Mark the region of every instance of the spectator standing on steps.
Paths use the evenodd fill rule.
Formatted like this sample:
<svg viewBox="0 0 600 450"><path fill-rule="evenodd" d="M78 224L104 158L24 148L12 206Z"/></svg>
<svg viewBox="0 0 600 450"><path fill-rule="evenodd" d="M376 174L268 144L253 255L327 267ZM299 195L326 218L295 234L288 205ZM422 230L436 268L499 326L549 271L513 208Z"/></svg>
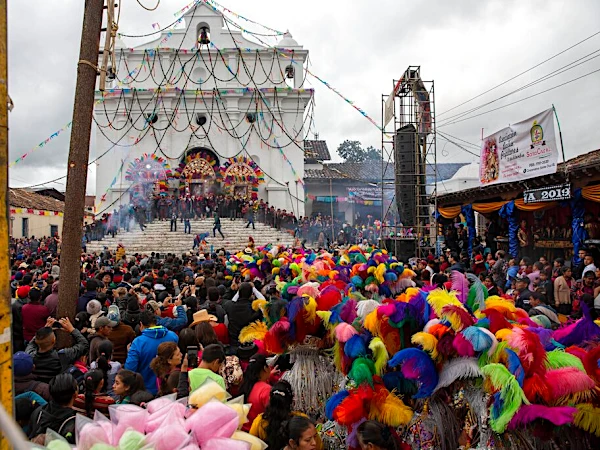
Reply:
<svg viewBox="0 0 600 450"><path fill-rule="evenodd" d="M184 234L191 234L191 226L190 217L191 213L190 212L186 210L183 215L184 225Z"/></svg>
<svg viewBox="0 0 600 450"><path fill-rule="evenodd" d="M225 238L221 230L221 223L220 219L219 214L216 210L214 216L213 235L213 237L216 237L216 231L218 231L224 241Z"/></svg>
<svg viewBox="0 0 600 450"><path fill-rule="evenodd" d="M177 224L178 214L175 208L172 208L171 214L170 225L170 232L176 232L177 230Z"/></svg>
<svg viewBox="0 0 600 450"><path fill-rule="evenodd" d="M253 205L251 204L249 205L244 207L246 211L245 211L248 222L245 228L248 228L251 224L253 229L255 229L254 218L254 212Z"/></svg>

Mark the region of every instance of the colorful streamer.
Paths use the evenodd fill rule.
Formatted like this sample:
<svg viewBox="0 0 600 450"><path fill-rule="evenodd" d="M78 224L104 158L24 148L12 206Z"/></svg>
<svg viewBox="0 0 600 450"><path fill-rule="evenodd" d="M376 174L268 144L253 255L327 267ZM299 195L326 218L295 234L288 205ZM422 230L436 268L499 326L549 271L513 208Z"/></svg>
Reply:
<svg viewBox="0 0 600 450"><path fill-rule="evenodd" d="M14 161L9 164L9 167L13 167L17 164L21 162L30 155L37 150L43 147L63 132L70 128L72 126L72 122L68 122L66 125L54 133L49 137L18 158ZM132 77L134 73L139 72L143 67L145 63L145 59L143 59L139 66L129 73L127 77L123 81L128 77ZM101 104L105 100L106 96L95 101L95 105ZM165 43L172 35L172 33L169 33L167 38L164 38L159 45ZM130 51L132 52L135 50L131 47ZM176 22L181 23L181 19Z"/></svg>
<svg viewBox="0 0 600 450"><path fill-rule="evenodd" d="M42 148L51 141L62 133L67 130L72 126L72 122L69 122L63 127L55 132L46 139L34 147L29 151L25 153L14 161L9 164L9 167L13 167L17 164L22 161L29 156L34 152Z"/></svg>
<svg viewBox="0 0 600 450"><path fill-rule="evenodd" d="M94 212L95 214L99 210L101 205L106 201L106 198L108 193L116 183L124 167L126 159L123 159L119 168L116 175L114 177L109 186L101 197L100 202L96 205L94 207Z"/></svg>
<svg viewBox="0 0 600 450"><path fill-rule="evenodd" d="M56 216L63 217L64 213L63 212L55 211L40 210L25 208L10 208L10 214L27 214L39 216Z"/></svg>

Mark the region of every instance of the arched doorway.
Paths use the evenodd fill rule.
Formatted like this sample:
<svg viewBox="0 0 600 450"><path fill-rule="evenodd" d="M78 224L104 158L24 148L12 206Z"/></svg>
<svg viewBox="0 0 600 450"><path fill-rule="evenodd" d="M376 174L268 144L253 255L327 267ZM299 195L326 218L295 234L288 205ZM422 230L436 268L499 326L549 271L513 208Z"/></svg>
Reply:
<svg viewBox="0 0 600 450"><path fill-rule="evenodd" d="M219 160L215 153L209 149L200 147L187 150L182 158L179 166L176 171L176 175L180 180L179 185L180 193L194 196L205 195L211 192L216 193L220 188L218 183L219 173Z"/></svg>
<svg viewBox="0 0 600 450"><path fill-rule="evenodd" d="M250 158L242 156L229 158L222 167L222 179L226 192L234 195L248 198L257 199L258 195L258 188L259 184L264 183L264 174L258 165Z"/></svg>

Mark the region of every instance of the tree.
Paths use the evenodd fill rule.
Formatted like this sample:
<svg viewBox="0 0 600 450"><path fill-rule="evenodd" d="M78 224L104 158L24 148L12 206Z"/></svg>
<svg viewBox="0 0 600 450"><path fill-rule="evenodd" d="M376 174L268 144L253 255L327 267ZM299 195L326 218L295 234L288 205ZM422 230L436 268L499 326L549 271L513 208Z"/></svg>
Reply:
<svg viewBox="0 0 600 450"><path fill-rule="evenodd" d="M338 154L347 162L363 162L367 160L377 160L381 158L380 151L370 146L364 149L359 141L354 141L346 140L340 144L337 150Z"/></svg>
<svg viewBox="0 0 600 450"><path fill-rule="evenodd" d="M371 146L369 146L365 151L366 160L380 160L381 158L381 151Z"/></svg>

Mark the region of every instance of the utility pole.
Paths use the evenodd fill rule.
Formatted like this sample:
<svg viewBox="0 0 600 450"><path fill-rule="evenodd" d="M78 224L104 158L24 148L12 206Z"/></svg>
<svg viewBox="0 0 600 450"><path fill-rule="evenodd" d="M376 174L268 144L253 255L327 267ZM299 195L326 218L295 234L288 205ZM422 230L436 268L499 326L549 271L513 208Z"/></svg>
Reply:
<svg viewBox="0 0 600 450"><path fill-rule="evenodd" d="M76 311L76 302L79 295L81 254L81 244L85 202L90 139L94 104L94 94L98 72L97 66L104 5L104 0L86 0L85 4L79 60L77 66L77 78L68 163L67 180L60 261L60 283L58 309L58 316L73 319ZM58 333L57 338L63 338L61 344L67 345L68 339L65 333Z"/></svg>
<svg viewBox="0 0 600 450"><path fill-rule="evenodd" d="M12 359L11 304L9 243L8 174L8 102L7 37L7 0L0 0L0 401L2 406L11 417L13 410L13 390L12 367L10 363ZM11 444L4 435L0 432L0 449L11 449Z"/></svg>

